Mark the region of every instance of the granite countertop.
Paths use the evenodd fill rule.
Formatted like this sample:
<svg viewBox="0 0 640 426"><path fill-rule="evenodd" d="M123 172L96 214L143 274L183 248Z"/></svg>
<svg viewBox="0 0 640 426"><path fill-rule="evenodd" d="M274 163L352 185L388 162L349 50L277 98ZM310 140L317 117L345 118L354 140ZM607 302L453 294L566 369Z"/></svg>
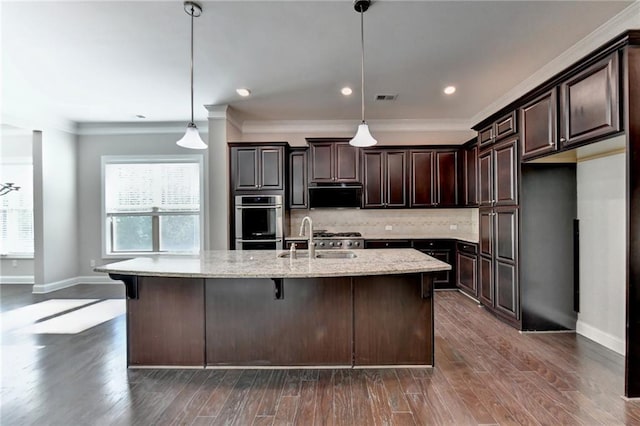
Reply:
<svg viewBox="0 0 640 426"><path fill-rule="evenodd" d="M129 275L200 278L293 278L383 275L442 271L451 269L450 265L413 249L369 249L367 250L351 250L357 257L350 259L309 259L302 256L307 255L307 250L297 250L298 259L280 258L278 254L288 252L279 250L254 250L238 251L224 250L208 251L198 256L155 256L128 260L97 267L93 271ZM339 252L344 250L317 250L316 253Z"/></svg>

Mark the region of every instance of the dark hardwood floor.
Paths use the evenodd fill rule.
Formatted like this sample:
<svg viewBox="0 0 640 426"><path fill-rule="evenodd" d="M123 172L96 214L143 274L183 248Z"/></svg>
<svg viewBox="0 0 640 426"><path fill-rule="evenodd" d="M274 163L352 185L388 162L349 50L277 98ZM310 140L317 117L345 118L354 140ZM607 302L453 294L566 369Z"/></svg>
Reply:
<svg viewBox="0 0 640 426"><path fill-rule="evenodd" d="M468 298L456 292L438 292L435 297L436 341L436 364L434 369L326 370L171 370L147 369L127 370L125 356L125 324L123 315L78 334L62 335L32 335L15 328L2 333L1 425L162 425L166 424L307 425L401 425L532 424L537 425L582 424L589 425L640 424L640 402L622 400L624 358L576 334L522 334L498 321ZM0 286L2 312L44 300L66 298L109 299L124 297L122 286L83 285L44 295L31 295L27 286Z"/></svg>

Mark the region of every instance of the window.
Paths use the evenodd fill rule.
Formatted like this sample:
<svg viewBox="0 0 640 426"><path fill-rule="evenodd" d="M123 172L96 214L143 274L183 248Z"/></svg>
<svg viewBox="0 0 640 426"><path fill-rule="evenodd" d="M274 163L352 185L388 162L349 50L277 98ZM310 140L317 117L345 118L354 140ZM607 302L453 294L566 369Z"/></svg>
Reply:
<svg viewBox="0 0 640 426"><path fill-rule="evenodd" d="M34 250L33 209L33 169L30 158L20 159L4 160L0 166L0 182L5 183L10 182L21 189L17 191L12 191L0 197L0 254L7 256L33 256Z"/></svg>
<svg viewBox="0 0 640 426"><path fill-rule="evenodd" d="M104 231L106 254L111 255L139 253L199 253L201 244L201 232L203 220L201 209L202 189L202 157L183 156L179 157L152 157L143 159L127 157L103 157L103 183L105 223Z"/></svg>

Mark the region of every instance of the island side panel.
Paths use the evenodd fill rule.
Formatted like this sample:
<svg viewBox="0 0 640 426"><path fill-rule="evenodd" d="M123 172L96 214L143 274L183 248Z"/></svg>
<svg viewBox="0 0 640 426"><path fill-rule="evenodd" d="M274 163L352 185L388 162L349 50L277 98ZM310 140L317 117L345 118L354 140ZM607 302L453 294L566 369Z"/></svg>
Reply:
<svg viewBox="0 0 640 426"><path fill-rule="evenodd" d="M352 311L352 283L349 277L323 278L283 279L283 299L275 299L274 281L270 279L206 279L206 363L211 366L240 365L301 366L332 365L352 365L353 316Z"/></svg>
<svg viewBox="0 0 640 426"><path fill-rule="evenodd" d="M432 276L428 274L408 274L406 275L395 275L358 277L354 278L354 366L379 365L433 365L433 297Z"/></svg>
<svg viewBox="0 0 640 426"><path fill-rule="evenodd" d="M147 277L138 277L138 299L127 299L128 366L197 366L204 367L204 321L204 279Z"/></svg>

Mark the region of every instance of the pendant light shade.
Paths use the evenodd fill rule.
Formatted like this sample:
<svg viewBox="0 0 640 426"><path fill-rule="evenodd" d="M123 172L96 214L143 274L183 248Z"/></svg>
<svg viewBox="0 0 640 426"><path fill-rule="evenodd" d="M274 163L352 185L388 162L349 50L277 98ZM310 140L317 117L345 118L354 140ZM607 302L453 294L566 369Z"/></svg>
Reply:
<svg viewBox="0 0 640 426"><path fill-rule="evenodd" d="M353 146L360 147L369 147L377 144L377 140L370 134L369 128L366 122L362 122L358 127L356 134L353 139L350 140L349 144Z"/></svg>
<svg viewBox="0 0 640 426"><path fill-rule="evenodd" d="M187 126L185 134L181 139L176 142L179 146L186 148L193 149L205 149L209 146L202 140L200 136L196 125L191 121Z"/></svg>
<svg viewBox="0 0 640 426"><path fill-rule="evenodd" d="M194 17L199 17L202 13L202 9L200 5L192 1L184 1L184 9L187 14L191 16L191 46L190 76L191 98L191 120L188 124L185 134L181 139L176 142L178 146L191 149L206 149L207 145L201 138L194 120L193 79L194 35L193 28Z"/></svg>
<svg viewBox="0 0 640 426"><path fill-rule="evenodd" d="M364 77L365 73L364 60L364 30L363 15L365 11L367 11L371 3L371 0L354 0L354 9L360 14L361 28L361 118L362 120L353 139L350 140L349 144L358 147L369 147L377 144L377 140L373 138L369 130L369 128L365 120L365 112L364 104L365 94L365 82Z"/></svg>

